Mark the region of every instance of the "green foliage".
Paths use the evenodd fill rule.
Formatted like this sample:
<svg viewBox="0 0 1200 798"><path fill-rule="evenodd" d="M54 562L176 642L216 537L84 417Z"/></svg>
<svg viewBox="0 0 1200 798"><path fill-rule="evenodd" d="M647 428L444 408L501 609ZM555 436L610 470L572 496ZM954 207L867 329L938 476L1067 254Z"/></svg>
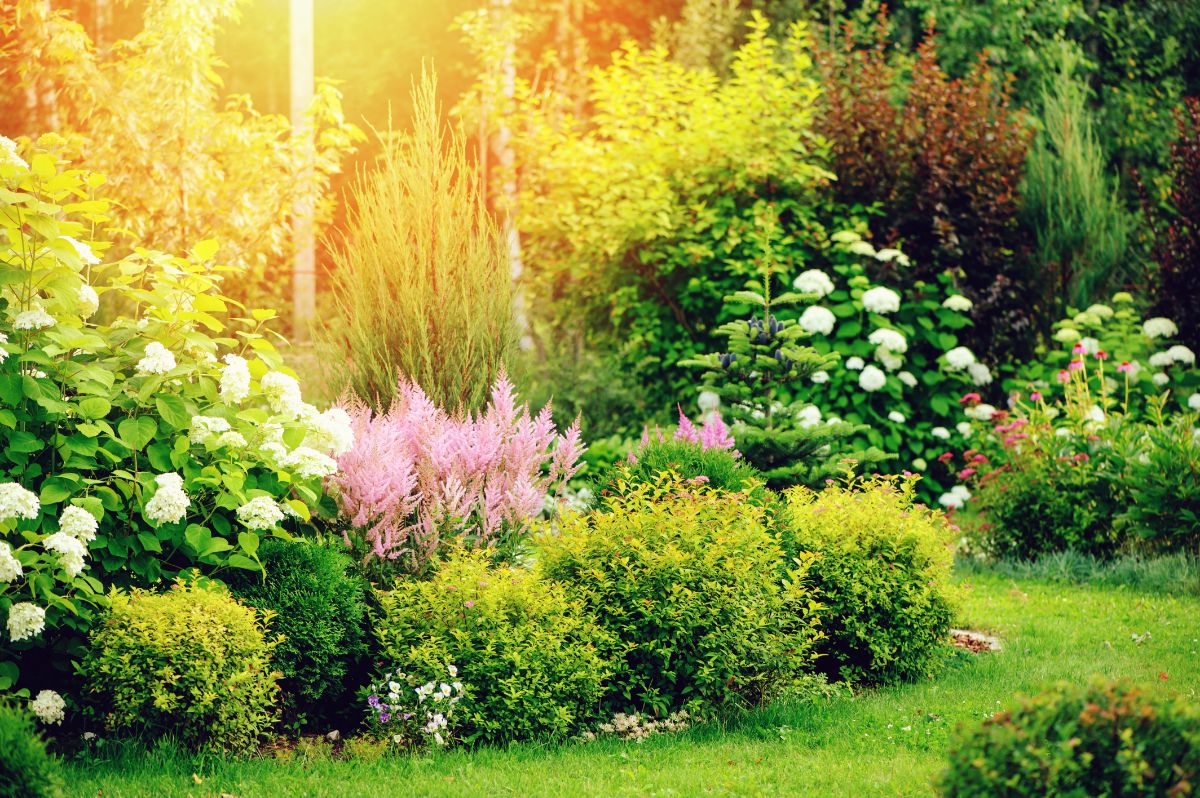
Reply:
<svg viewBox="0 0 1200 798"><path fill-rule="evenodd" d="M780 521L785 547L791 552L817 554L807 572L817 599L825 606L820 623L825 636L818 647L818 668L835 678L874 684L927 677L936 667L945 650L952 613L949 588L954 530L941 514L915 502L915 478L876 477L862 482L851 478L817 492L802 487L790 490Z"/></svg>
<svg viewBox="0 0 1200 798"><path fill-rule="evenodd" d="M454 665L467 690L454 715L461 737L469 742L502 742L569 737L595 719L609 666L601 653L611 647L604 631L596 626L588 608L536 572L516 567L489 567L486 554L462 552L451 556L428 581L397 581L391 590L379 593L381 612L375 623L383 660L417 679L445 680L447 666Z"/></svg>
<svg viewBox="0 0 1200 798"><path fill-rule="evenodd" d="M478 172L468 158L462 132L445 127L436 98L436 78L426 71L414 89L414 116L412 133L386 145L375 171L365 174L354 191L355 206L344 237L333 255L332 292L338 317L323 327L323 338L345 362L347 382L358 396L378 408L387 408L402 377L418 384L436 405L452 410L481 408L498 375L505 370L514 341L508 243L488 212Z"/></svg>
<svg viewBox="0 0 1200 798"><path fill-rule="evenodd" d="M0 185L0 421L4 444L0 454L0 483L13 482L36 495L32 516L0 519L0 537L24 568L23 577L0 585L0 612L16 601L45 608L47 630L65 637L58 645L73 654L92 622L106 585L152 584L194 567L211 574L231 568L259 572L257 550L262 537L305 525L314 513L333 510L320 481L337 467L328 453L342 450L351 431L341 411L320 412L301 401L299 387L284 369L265 327L275 311L247 310L221 293L222 279L233 269L215 262L216 241L199 241L187 259L143 249L113 264L100 257L109 247L95 231L109 224L109 203L95 195L104 178L59 162L54 136L24 150L27 161L0 141ZM12 656L53 639L49 633L0 650L0 691L13 683ZM85 559L82 564L46 550L65 542L50 535L69 528ZM100 305L136 309L136 314L97 324ZM88 529L65 521L81 508L97 522Z"/></svg>
<svg viewBox="0 0 1200 798"><path fill-rule="evenodd" d="M1052 798L1085 795L1162 797L1188 794L1200 775L1200 715L1184 702L1158 697L1130 684L1098 681L1086 686L1063 683L1039 695L1019 698L1014 709L995 713L981 725L961 730L953 746L948 769L939 780L939 794L948 798L1020 798Z"/></svg>
<svg viewBox="0 0 1200 798"><path fill-rule="evenodd" d="M283 636L271 655L273 666L283 674L280 683L286 721L298 726L311 726L344 714L347 707L346 699L354 694L356 674L368 655L366 624L368 582L354 572L354 564L348 555L320 543L267 540L258 551L266 574L264 578L256 574L237 574L230 579L233 594L247 605L273 613L272 630Z"/></svg>
<svg viewBox="0 0 1200 798"><path fill-rule="evenodd" d="M1179 323L1181 341L1193 347L1200 348L1200 304L1194 300L1200 293L1200 96L1186 99L1184 108L1178 113L1178 138L1172 146L1169 171L1171 186L1168 197L1169 211L1157 214L1153 254L1158 266L1156 298L1157 309Z"/></svg>
<svg viewBox="0 0 1200 798"><path fill-rule="evenodd" d="M760 501L765 500L766 493L761 486L761 476L757 470L729 450L715 447L706 449L695 443L675 440L651 441L633 451L634 461L618 462L596 482L596 493L600 495L622 495L642 484L654 482L662 472L671 472L686 483L700 477L705 478L704 484L713 489L733 493L746 493Z"/></svg>
<svg viewBox="0 0 1200 798"><path fill-rule="evenodd" d="M1141 541L1141 547L1151 551L1192 553L1200 551L1200 438L1196 434L1196 415L1184 415L1146 428L1142 446L1126 459L1122 481L1130 500L1115 521L1117 530Z"/></svg>
<svg viewBox="0 0 1200 798"><path fill-rule="evenodd" d="M1088 104L1088 86L1077 74L1082 56L1063 44L1058 69L1043 85L1041 99L1041 126L1029 154L1028 165L1022 190L1024 210L1037 241L1036 256L1045 293L1052 306L1087 306L1101 291L1123 283L1134 274L1128 256L1135 221L1119 199L1117 184L1107 174L1107 156L1097 136Z"/></svg>
<svg viewBox="0 0 1200 798"><path fill-rule="evenodd" d="M30 714L11 705L0 703L0 750L3 754L0 758L0 798L58 798L61 794L58 769L54 760L47 754L46 745L35 727L33 718Z"/></svg>
<svg viewBox="0 0 1200 798"><path fill-rule="evenodd" d="M214 585L178 583L162 595L139 590L112 593L110 615L91 635L91 647L79 668L90 698L112 732L172 736L190 748L213 752L245 753L251 751L274 721L279 674L271 669L271 654L278 641L266 639L266 621Z"/></svg>
<svg viewBox="0 0 1200 798"><path fill-rule="evenodd" d="M806 558L785 573L780 548L766 525L765 508L708 487L689 485L666 473L605 502L603 507L585 516L568 516L541 539L540 557L546 573L587 606L613 638L608 653L616 666L604 704L606 712L647 711L662 717L681 707L704 717L720 710L752 705L788 685L811 665L813 646L819 636L814 623L820 607L805 582Z"/></svg>

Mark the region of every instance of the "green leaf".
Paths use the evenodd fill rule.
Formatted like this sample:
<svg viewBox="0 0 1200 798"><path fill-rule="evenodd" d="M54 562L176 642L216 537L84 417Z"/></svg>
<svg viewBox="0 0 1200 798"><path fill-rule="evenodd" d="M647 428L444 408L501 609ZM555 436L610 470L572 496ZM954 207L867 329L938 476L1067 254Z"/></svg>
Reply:
<svg viewBox="0 0 1200 798"><path fill-rule="evenodd" d="M236 553L229 556L227 563L229 566L252 571L261 571L262 569L259 563L252 559L241 554Z"/></svg>
<svg viewBox="0 0 1200 798"><path fill-rule="evenodd" d="M153 419L147 416L143 416L135 418L125 418L118 425L118 429L122 442L136 451L140 451L152 440L157 430L157 425Z"/></svg>
<svg viewBox="0 0 1200 798"><path fill-rule="evenodd" d="M143 532L136 535L146 551L160 553L163 551L161 543L157 537L148 533Z"/></svg>
<svg viewBox="0 0 1200 798"><path fill-rule="evenodd" d="M202 262L210 260L215 256L219 249L219 242L215 239L206 239L197 243L193 249L191 254L197 261Z"/></svg>
<svg viewBox="0 0 1200 798"><path fill-rule="evenodd" d="M77 483L62 476L58 476L45 480L40 488L39 500L43 505L50 504L56 504L69 498L78 488Z"/></svg>
<svg viewBox="0 0 1200 798"><path fill-rule="evenodd" d="M255 532L244 531L238 533L238 543L240 548L253 558L256 555L260 540L259 536Z"/></svg>
<svg viewBox="0 0 1200 798"><path fill-rule="evenodd" d="M97 419L104 418L111 411L111 404L105 399L98 397L89 397L80 401L78 406L80 416L87 419Z"/></svg>

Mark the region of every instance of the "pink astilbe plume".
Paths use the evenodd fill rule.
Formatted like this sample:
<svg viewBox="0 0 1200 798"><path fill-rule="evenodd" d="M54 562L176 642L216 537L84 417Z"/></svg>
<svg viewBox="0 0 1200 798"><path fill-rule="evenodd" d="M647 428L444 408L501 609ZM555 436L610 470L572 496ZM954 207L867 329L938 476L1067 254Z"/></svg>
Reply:
<svg viewBox="0 0 1200 798"><path fill-rule="evenodd" d="M677 406L679 410L679 422L674 436L674 440L689 442L700 445L702 449L706 450L715 448L733 450L734 456L741 456L734 448L735 442L729 429L717 411L710 412L705 416L702 426L698 428L684 412L681 407Z"/></svg>
<svg viewBox="0 0 1200 798"><path fill-rule="evenodd" d="M548 406L533 417L526 405L517 406L513 384L502 374L494 385L489 405L478 415L453 416L433 404L417 384L402 381L392 406L383 414L373 414L365 404L355 401L343 403L356 432L354 448L339 460L339 472L329 482L344 515L375 557L404 560L414 570L422 570L447 536L463 536L487 546L501 535L523 530L530 520L541 512L548 495L559 492L579 470L584 450L577 421L562 434L557 431Z"/></svg>

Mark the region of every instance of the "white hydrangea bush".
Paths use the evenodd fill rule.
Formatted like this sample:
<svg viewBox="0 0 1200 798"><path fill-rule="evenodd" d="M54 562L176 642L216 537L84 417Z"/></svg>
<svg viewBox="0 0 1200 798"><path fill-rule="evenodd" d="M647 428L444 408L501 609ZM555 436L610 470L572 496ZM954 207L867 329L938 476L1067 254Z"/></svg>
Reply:
<svg viewBox="0 0 1200 798"><path fill-rule="evenodd" d="M227 269L212 261L217 242L201 240L186 258L142 249L116 263L106 261L107 204L95 195L104 180L60 162L53 137L22 147L4 138L0 149L19 154L0 163L0 380L0 427L4 480L0 485L0 692L15 687L22 652L86 634L110 586L153 585L192 568L211 575L230 568L262 570L256 553L262 535L294 535L318 513L334 513L322 484L354 441L348 416L338 408L322 410L308 403L270 340L271 311L246 311L219 291Z"/></svg>

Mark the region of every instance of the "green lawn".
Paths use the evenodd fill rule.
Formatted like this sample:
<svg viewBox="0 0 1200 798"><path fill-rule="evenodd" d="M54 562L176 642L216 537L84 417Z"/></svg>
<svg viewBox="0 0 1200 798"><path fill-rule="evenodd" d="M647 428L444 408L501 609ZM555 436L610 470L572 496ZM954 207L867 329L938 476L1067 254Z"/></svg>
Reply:
<svg viewBox="0 0 1200 798"><path fill-rule="evenodd" d="M700 796L931 796L931 780L942 767L949 734L959 722L978 719L1009 703L1013 693L1033 691L1053 680L1082 680L1094 674L1132 679L1151 689L1198 698L1200 683L1200 598L1141 593L1123 588L1096 588L1013 579L985 573L964 575L960 625L998 633L1007 649L954 665L935 680L816 705L771 707L730 728L698 728L680 736L656 738L639 745L613 742L453 753L413 759L390 759L371 764L337 761L307 765L263 760L202 766L197 784L194 763L168 755L125 754L115 761L75 763L65 775L71 795L117 798L128 796L321 796Z"/></svg>

